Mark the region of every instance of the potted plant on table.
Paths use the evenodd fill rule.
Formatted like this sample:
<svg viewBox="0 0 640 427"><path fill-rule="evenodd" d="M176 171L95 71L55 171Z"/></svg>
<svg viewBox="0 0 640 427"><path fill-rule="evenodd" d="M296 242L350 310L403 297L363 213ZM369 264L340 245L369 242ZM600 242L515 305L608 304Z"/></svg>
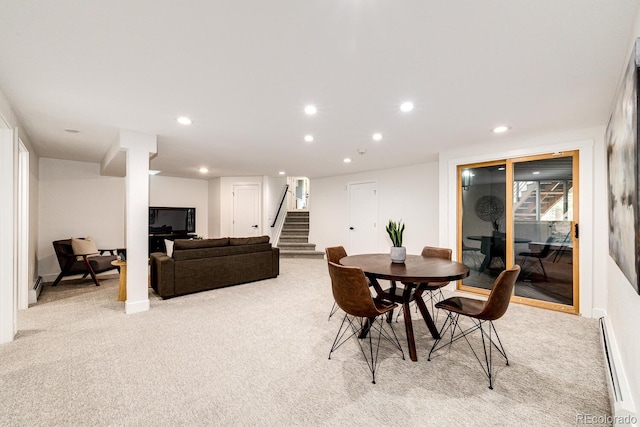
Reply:
<svg viewBox="0 0 640 427"><path fill-rule="evenodd" d="M406 259L406 248L402 246L403 234L405 227L401 220L397 222L389 220L386 230L391 240L393 245L390 252L392 263L404 263Z"/></svg>

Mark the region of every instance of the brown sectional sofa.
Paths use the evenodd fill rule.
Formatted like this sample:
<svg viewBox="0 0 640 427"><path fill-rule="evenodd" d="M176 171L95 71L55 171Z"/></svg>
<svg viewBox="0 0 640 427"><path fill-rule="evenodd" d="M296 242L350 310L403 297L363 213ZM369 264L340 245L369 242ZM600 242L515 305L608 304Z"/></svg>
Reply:
<svg viewBox="0 0 640 427"><path fill-rule="evenodd" d="M160 297L167 298L207 290L277 277L279 273L279 249L271 246L268 236L240 238L224 238L197 240L175 240L172 257L162 253L152 253L150 257L151 269L151 286Z"/></svg>

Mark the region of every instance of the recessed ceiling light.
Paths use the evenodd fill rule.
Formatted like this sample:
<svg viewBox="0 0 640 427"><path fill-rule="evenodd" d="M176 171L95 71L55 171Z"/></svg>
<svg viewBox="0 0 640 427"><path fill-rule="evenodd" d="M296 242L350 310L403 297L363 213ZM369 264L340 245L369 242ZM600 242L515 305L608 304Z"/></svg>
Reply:
<svg viewBox="0 0 640 427"><path fill-rule="evenodd" d="M534 175L539 175L540 173L540 171L535 171L531 173Z"/></svg>
<svg viewBox="0 0 640 427"><path fill-rule="evenodd" d="M317 113L317 109L316 106L312 105L307 105L304 109L305 113L308 115L314 115Z"/></svg>
<svg viewBox="0 0 640 427"><path fill-rule="evenodd" d="M279 171L279 175L285 175L285 171Z"/></svg>
<svg viewBox="0 0 640 427"><path fill-rule="evenodd" d="M511 129L510 128L509 126L498 126L494 128L493 127L492 132L497 133L503 133Z"/></svg>
<svg viewBox="0 0 640 427"><path fill-rule="evenodd" d="M177 122L183 125L190 125L192 124L192 120L189 118L185 116L182 116L177 118Z"/></svg>
<svg viewBox="0 0 640 427"><path fill-rule="evenodd" d="M209 172L208 168L204 167L200 167L202 168L199 168L199 172L205 174L203 173L207 173Z"/></svg>
<svg viewBox="0 0 640 427"><path fill-rule="evenodd" d="M64 129L65 132L69 133L73 133L75 134L80 132L79 130L75 129Z"/></svg>
<svg viewBox="0 0 640 427"><path fill-rule="evenodd" d="M158 170L152 170L150 169L148 173L150 174L148 175L156 175L160 173L162 171Z"/></svg>
<svg viewBox="0 0 640 427"><path fill-rule="evenodd" d="M409 112L413 110L414 109L414 105L413 102L408 101L401 104L400 109L403 112Z"/></svg>
<svg viewBox="0 0 640 427"><path fill-rule="evenodd" d="M380 133L374 133L372 137L373 140L376 141L380 141L382 138L382 134Z"/></svg>
<svg viewBox="0 0 640 427"><path fill-rule="evenodd" d="M309 134L304 136L304 140L307 142L312 142L314 141L314 137L311 135Z"/></svg>
<svg viewBox="0 0 640 427"><path fill-rule="evenodd" d="M349 158L344 158L343 161L345 163L350 163L352 160Z"/></svg>

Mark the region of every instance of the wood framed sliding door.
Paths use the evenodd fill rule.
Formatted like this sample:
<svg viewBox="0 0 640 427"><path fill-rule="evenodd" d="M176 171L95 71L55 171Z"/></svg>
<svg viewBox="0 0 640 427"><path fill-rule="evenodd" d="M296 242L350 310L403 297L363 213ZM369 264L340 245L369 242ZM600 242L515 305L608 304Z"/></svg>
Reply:
<svg viewBox="0 0 640 427"><path fill-rule="evenodd" d="M460 290L488 294L498 274L503 270L517 263L523 268L514 289L512 301L572 313L579 313L578 240L578 151L563 152L458 166L458 259L472 269L470 276L457 284Z"/></svg>

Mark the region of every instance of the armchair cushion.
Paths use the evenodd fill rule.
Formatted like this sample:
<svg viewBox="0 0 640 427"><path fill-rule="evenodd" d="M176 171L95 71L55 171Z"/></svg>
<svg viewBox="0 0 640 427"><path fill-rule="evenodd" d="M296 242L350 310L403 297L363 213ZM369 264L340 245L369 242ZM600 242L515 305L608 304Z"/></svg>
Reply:
<svg viewBox="0 0 640 427"><path fill-rule="evenodd" d="M74 255L98 255L99 252L95 243L91 236L84 238L71 238L71 245ZM78 257L78 260L82 260L82 257Z"/></svg>

